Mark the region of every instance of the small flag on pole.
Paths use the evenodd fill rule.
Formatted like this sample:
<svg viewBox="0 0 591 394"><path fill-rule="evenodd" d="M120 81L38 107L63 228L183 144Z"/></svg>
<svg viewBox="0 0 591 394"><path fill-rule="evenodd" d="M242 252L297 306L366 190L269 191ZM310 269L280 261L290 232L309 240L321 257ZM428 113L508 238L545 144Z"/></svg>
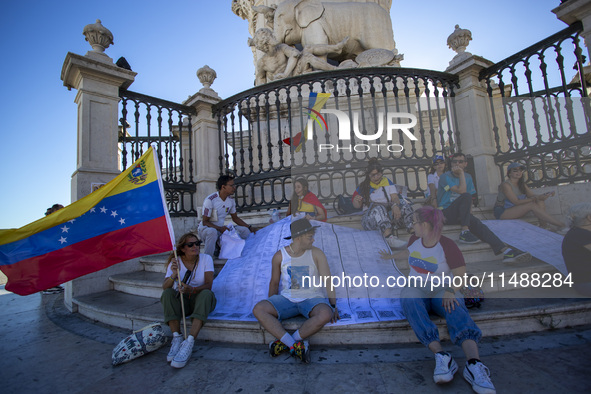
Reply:
<svg viewBox="0 0 591 394"><path fill-rule="evenodd" d="M326 122L319 111L322 109L330 97L331 93L321 93L311 92L309 98L309 107L305 107L308 109L308 119L314 119L320 126L321 124L318 118L320 117L326 128ZM312 126L312 122L307 122L303 132L300 132L291 138L287 138L282 140L285 144L290 145L295 152L299 152L308 137L308 128Z"/></svg>
<svg viewBox="0 0 591 394"><path fill-rule="evenodd" d="M118 263L141 256L174 250L174 234L164 198L163 188L159 166L152 147L148 151L130 167L101 188L66 207L19 229L0 230L0 269L9 278L5 289L20 295L27 295L50 288L87 274L98 271Z"/></svg>

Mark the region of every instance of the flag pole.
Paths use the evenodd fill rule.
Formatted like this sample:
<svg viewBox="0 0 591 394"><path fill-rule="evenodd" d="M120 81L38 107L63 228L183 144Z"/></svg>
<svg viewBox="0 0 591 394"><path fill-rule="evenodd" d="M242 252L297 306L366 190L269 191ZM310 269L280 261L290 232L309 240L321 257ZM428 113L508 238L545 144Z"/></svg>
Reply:
<svg viewBox="0 0 591 394"><path fill-rule="evenodd" d="M180 292L181 286L180 270L179 261L177 254L176 248L175 247L174 252L175 259L177 262L177 276L179 292L180 296L182 315L183 329L184 339L187 339L188 334L187 336L186 320L185 315L184 300L183 293Z"/></svg>

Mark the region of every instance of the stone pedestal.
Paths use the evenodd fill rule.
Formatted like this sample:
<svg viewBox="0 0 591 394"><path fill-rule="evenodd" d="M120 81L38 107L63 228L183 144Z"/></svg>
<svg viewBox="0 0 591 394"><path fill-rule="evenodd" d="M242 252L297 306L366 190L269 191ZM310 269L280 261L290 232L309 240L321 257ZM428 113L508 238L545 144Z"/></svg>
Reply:
<svg viewBox="0 0 591 394"><path fill-rule="evenodd" d="M62 69L61 78L68 89L75 88L78 92L74 100L78 106L77 135L78 140L77 149L77 166L72 178L72 201L75 201L91 193L91 183L106 183L120 173L118 155L118 117L119 87L128 88L134 80L136 73L117 67L107 55L93 52L89 52L85 57L68 52Z"/></svg>
<svg viewBox="0 0 591 394"><path fill-rule="evenodd" d="M62 81L69 90L73 88L78 91L74 100L78 107L77 132L77 166L72 178L71 200L75 201L91 193L93 184L105 184L120 174L118 154L118 117L119 87L128 88L134 80L136 73L116 66L110 57L100 52L90 51L84 56L70 53L66 55L61 74ZM71 300L75 297L109 289L109 281L105 279L112 273L107 269L67 283L65 287L64 302L70 311L75 311L76 307ZM123 270L124 266L117 266L116 270Z"/></svg>
<svg viewBox="0 0 591 394"><path fill-rule="evenodd" d="M219 163L220 150L219 135L217 119L212 117L212 107L222 100L215 91L208 87L204 87L198 92L186 100L183 104L189 106L195 107L197 111L197 116L193 120L192 128L194 145L194 150L193 157L196 171L195 180L197 184L197 189L195 197L196 204L200 215L202 205L205 198L210 194L216 191L216 182L220 174Z"/></svg>
<svg viewBox="0 0 591 394"><path fill-rule="evenodd" d="M495 170L494 156L496 152L490 112L490 99L486 90L486 86L482 84L478 77L481 70L492 65L492 62L479 56L472 55L457 62L452 62L446 72L458 75L460 88L456 92L455 105L457 125L460 136L462 153L473 156L476 174L478 194L485 199L484 203L488 206L493 204L492 198L496 196L498 185L502 182L499 172Z"/></svg>

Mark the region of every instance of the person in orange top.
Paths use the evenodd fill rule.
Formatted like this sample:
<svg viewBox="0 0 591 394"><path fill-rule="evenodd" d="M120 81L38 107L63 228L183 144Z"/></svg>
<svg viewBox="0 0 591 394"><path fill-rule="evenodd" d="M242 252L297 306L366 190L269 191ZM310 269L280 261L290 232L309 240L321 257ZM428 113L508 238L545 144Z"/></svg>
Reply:
<svg viewBox="0 0 591 394"><path fill-rule="evenodd" d="M294 214L292 215L300 214L307 219L310 220L326 221L327 217L327 211L314 193L310 192L308 186L308 181L304 178L297 178L294 182L294 192L289 206L287 211L287 215Z"/></svg>

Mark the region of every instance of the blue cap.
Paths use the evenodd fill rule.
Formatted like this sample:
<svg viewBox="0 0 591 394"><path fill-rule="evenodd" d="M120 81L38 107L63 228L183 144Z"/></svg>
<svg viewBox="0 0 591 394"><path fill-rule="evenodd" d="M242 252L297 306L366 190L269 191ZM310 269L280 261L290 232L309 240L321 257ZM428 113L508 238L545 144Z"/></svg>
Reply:
<svg viewBox="0 0 591 394"><path fill-rule="evenodd" d="M518 162L514 162L510 164L509 165L507 171L511 171L514 168L523 168L524 170L526 169L525 165L522 164Z"/></svg>
<svg viewBox="0 0 591 394"><path fill-rule="evenodd" d="M441 155L436 155L433 159L433 163L434 163L439 160L444 161L445 161L443 156Z"/></svg>

